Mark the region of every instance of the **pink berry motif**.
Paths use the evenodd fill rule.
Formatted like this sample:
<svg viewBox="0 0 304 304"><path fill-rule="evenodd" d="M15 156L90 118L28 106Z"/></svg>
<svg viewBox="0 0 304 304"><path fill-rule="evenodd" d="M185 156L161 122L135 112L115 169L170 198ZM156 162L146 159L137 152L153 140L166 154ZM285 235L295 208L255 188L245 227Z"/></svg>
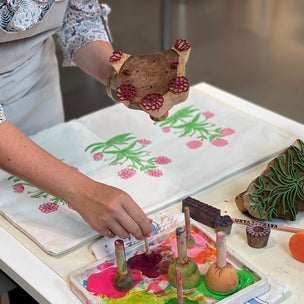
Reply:
<svg viewBox="0 0 304 304"><path fill-rule="evenodd" d="M161 129L163 133L168 133L172 130L168 127L162 127Z"/></svg>
<svg viewBox="0 0 304 304"><path fill-rule="evenodd" d="M160 156L155 159L155 163L159 165L165 165L171 163L171 159L165 156Z"/></svg>
<svg viewBox="0 0 304 304"><path fill-rule="evenodd" d="M224 128L222 129L221 129L220 133L224 136L228 136L234 134L235 132L236 131L230 128Z"/></svg>
<svg viewBox="0 0 304 304"><path fill-rule="evenodd" d="M38 189L32 185L23 181L20 179L14 176L9 176L8 180L13 182L12 188L13 188L14 193L24 193L30 196L30 198L37 199L46 200L47 198L48 202L44 203L39 206L39 210L43 213L48 213L56 211L58 209L59 205L67 205L70 209L74 210L73 209L68 203L43 191ZM76 167L70 166L75 170L79 171L80 170Z"/></svg>
<svg viewBox="0 0 304 304"><path fill-rule="evenodd" d="M175 44L176 45L174 45L177 50L182 51L187 51L190 47L190 45L186 40L178 39Z"/></svg>
<svg viewBox="0 0 304 304"><path fill-rule="evenodd" d="M143 139L138 140L139 143L143 145L148 145L152 143L151 140Z"/></svg>
<svg viewBox="0 0 304 304"><path fill-rule="evenodd" d="M223 128L218 126L211 120L216 114L208 110L203 112L191 105L179 110L173 114L168 118L162 121L155 121L154 124L159 126L164 133L169 132L176 134L181 138L187 137L196 138L185 143L189 149L197 149L201 147L203 142L207 140L214 146L219 147L223 147L229 144L229 143L226 139L222 138L228 136L235 134L235 130L231 128Z"/></svg>
<svg viewBox="0 0 304 304"><path fill-rule="evenodd" d="M214 116L214 113L210 112L211 111L207 111L203 113L203 117L204 116L208 118L210 118Z"/></svg>
<svg viewBox="0 0 304 304"><path fill-rule="evenodd" d="M129 101L136 96L136 89L134 85L130 84L122 84L117 88L116 95L119 100L124 101Z"/></svg>
<svg viewBox="0 0 304 304"><path fill-rule="evenodd" d="M199 140L194 140L187 142L186 146L187 145L190 149L196 149L202 146L203 142Z"/></svg>
<svg viewBox="0 0 304 304"><path fill-rule="evenodd" d="M161 170L157 169L149 169L151 170L146 170L145 173L150 176L155 177L160 177L164 174L163 173Z"/></svg>
<svg viewBox="0 0 304 304"><path fill-rule="evenodd" d="M149 93L151 94L147 94L144 98L143 96L141 104L146 110L150 110L152 111L160 109L162 107L164 100L163 96L161 94L155 93Z"/></svg>
<svg viewBox="0 0 304 304"><path fill-rule="evenodd" d="M169 86L169 91L170 91L175 94L178 94L186 92L189 90L190 86L187 78L183 76L178 76L176 77L170 81Z"/></svg>
<svg viewBox="0 0 304 304"><path fill-rule="evenodd" d="M25 186L20 183L16 183L18 184L15 184L12 186L15 193L23 193L23 192L25 188L23 187Z"/></svg>
<svg viewBox="0 0 304 304"><path fill-rule="evenodd" d="M152 177L161 177L164 173L158 169L158 165L166 165L171 163L171 159L164 155L153 157L148 145L152 144L151 140L145 138L137 139L130 133L124 133L111 138L105 142L94 143L86 147L85 151L93 154L100 153L106 156L103 161L109 163L108 166L125 166L118 171L118 176L123 179L128 179L134 176L138 171L143 172Z"/></svg>
<svg viewBox="0 0 304 304"><path fill-rule="evenodd" d="M103 154L101 153L96 153L93 155L93 159L96 161L99 161L103 159Z"/></svg>
<svg viewBox="0 0 304 304"><path fill-rule="evenodd" d="M222 147L228 144L228 141L224 139L213 139L215 140L211 141L211 145L212 143L213 145L218 147Z"/></svg>
<svg viewBox="0 0 304 304"><path fill-rule="evenodd" d="M123 53L121 50L117 50L113 52L112 56L110 56L110 62L115 62L119 61L122 57Z"/></svg>
<svg viewBox="0 0 304 304"><path fill-rule="evenodd" d="M39 210L44 213L51 213L57 210L58 209L58 205L52 202L47 202L49 203L45 203L39 206Z"/></svg>
<svg viewBox="0 0 304 304"><path fill-rule="evenodd" d="M136 171L136 170L129 168L125 168L118 172L118 175L123 179L128 179L135 175Z"/></svg>

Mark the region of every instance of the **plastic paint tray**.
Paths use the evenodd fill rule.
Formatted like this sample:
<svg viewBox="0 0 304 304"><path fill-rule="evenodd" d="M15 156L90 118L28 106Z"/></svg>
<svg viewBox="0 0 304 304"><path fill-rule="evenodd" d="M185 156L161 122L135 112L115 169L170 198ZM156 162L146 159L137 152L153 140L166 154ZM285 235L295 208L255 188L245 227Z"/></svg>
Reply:
<svg viewBox="0 0 304 304"><path fill-rule="evenodd" d="M116 260L115 253L101 259L90 265L74 272L70 275L69 282L71 290L75 293L82 302L87 304L108 303L157 303L168 303L170 296L168 299L168 292L165 292L162 300L162 293L154 294L146 291L141 287L153 283L157 283L158 278L154 279L148 278L142 280L144 284L139 284L132 288L129 295L138 290L137 286L141 286L140 290L151 297L155 297L155 301L141 300L127 300L127 295L119 299L113 301L99 295L95 295L84 287L86 281L91 274L98 273L105 270L110 267L116 267ZM231 263L237 270L245 270L250 272L254 278L254 282L250 285L221 300L216 300L201 294L199 302L192 299L193 303L217 303L221 304L236 303L243 303L268 291L270 286L265 275L259 271L238 255L232 250L227 247L227 261ZM202 253L206 250L213 253L210 259L198 264L201 275L206 272L210 264L214 261L216 252L215 247L216 247L215 236L213 237L208 233L204 231L201 224L195 221L191 220L192 235L196 238L203 240L201 243L205 242L206 248L202 249ZM169 246L176 247L175 232L175 228L161 233L150 238L149 241L150 248L155 250ZM134 255L143 253L145 250L144 240L125 249L127 260ZM171 297L176 297L176 289L170 285L167 287L171 293ZM184 296L189 300L192 289L184 290ZM198 291L195 287L192 292L197 295ZM191 257L191 250L188 249L188 256Z"/></svg>

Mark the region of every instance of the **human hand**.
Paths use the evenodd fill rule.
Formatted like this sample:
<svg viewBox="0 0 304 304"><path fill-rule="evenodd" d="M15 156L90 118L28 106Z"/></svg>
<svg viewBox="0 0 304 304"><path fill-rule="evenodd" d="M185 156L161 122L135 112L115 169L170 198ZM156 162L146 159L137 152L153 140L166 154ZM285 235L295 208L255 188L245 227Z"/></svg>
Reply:
<svg viewBox="0 0 304 304"><path fill-rule="evenodd" d="M127 238L131 234L137 239L141 240L151 232L151 228L150 221L142 210L126 192L117 188L90 180L86 184L73 200L70 203L72 206L83 218L91 227L102 235L108 237L112 237L117 236L123 239Z"/></svg>

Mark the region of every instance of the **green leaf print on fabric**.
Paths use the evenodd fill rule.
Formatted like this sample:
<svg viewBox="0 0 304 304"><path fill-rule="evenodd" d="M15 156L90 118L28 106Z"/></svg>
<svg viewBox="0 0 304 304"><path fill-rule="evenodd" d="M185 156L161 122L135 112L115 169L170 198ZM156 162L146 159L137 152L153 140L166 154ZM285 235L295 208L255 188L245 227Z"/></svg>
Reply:
<svg viewBox="0 0 304 304"><path fill-rule="evenodd" d="M158 121L154 122L155 125L159 125L162 129L164 133L168 133L172 131L180 137L188 136L189 137L194 137L201 141L206 140L210 142L214 145L219 147L224 146L228 144L227 140L223 139L223 137L234 134L236 132L230 128L224 128L215 126L211 119L215 114L208 111L201 113L201 110L193 108L193 106L189 106L181 109L166 119L162 121ZM193 149L197 148L201 146L195 142L191 142L190 144L187 144L189 148Z"/></svg>
<svg viewBox="0 0 304 304"><path fill-rule="evenodd" d="M127 179L135 175L137 170L142 171L150 176L159 177L163 175L162 171L158 169L158 165L164 165L170 163L171 161L167 156L150 157L151 152L146 148L152 141L145 139L141 139L139 140L130 133L124 133L111 138L105 142L94 143L86 147L85 152L90 152L93 156L93 160L98 161L103 160L104 162L108 162L109 166L118 165L124 166L126 167L117 173L122 179Z"/></svg>

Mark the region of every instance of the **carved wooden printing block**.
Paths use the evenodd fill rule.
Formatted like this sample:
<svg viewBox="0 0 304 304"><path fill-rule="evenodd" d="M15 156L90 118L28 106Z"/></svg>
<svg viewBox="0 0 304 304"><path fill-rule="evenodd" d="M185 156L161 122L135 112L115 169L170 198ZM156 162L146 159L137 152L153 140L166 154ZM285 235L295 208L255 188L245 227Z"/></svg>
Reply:
<svg viewBox="0 0 304 304"><path fill-rule="evenodd" d="M183 211L186 206L190 209L191 218L212 228L215 228L215 220L219 215L220 217L221 210L212 206L190 197L186 197L182 202L182 209Z"/></svg>
<svg viewBox="0 0 304 304"><path fill-rule="evenodd" d="M185 66L189 56L191 48L186 40L179 39L170 49L150 55L132 56L121 51L114 51L110 59L113 67L119 75L121 79L121 85L117 88L116 95L117 100L122 101L128 108L142 110L148 113L153 120L163 120L168 116L168 112L171 107L187 99L190 85L185 75Z"/></svg>
<svg viewBox="0 0 304 304"><path fill-rule="evenodd" d="M238 195L235 200L238 207L242 212L248 211L248 213L256 218L270 220L277 218L281 218L295 221L298 211L304 211L304 144L299 138L289 147L278 156L269 162L265 170L249 184L247 190Z"/></svg>

